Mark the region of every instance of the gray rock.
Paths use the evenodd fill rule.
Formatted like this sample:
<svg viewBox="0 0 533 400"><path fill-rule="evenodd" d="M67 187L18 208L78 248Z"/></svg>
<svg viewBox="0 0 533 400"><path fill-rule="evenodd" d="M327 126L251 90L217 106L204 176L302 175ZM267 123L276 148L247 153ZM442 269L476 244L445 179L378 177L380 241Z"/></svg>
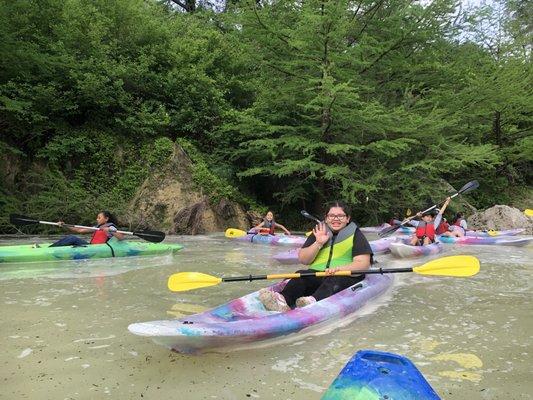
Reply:
<svg viewBox="0 0 533 400"><path fill-rule="evenodd" d="M525 234L533 234L533 217L528 217L519 209L503 205L496 205L484 211L475 213L468 218L467 219L469 229L474 229L479 230L483 229L492 230L500 230L520 228L526 229Z"/></svg>

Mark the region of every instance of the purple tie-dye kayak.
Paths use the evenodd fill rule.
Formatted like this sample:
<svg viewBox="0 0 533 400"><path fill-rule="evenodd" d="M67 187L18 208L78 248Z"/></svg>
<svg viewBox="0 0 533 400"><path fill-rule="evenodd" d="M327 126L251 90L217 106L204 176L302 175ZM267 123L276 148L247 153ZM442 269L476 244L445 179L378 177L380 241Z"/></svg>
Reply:
<svg viewBox="0 0 533 400"><path fill-rule="evenodd" d="M128 328L131 333L152 338L156 343L181 353L194 353L223 348L237 348L247 344L283 337L287 335L331 323L354 313L370 300L384 293L391 285L393 280L392 275L381 275L368 275L362 282L311 305L283 313L267 311L259 300L259 292L254 292L207 311L175 320L164 320L130 324ZM279 291L285 286L286 280L271 286L274 290Z"/></svg>

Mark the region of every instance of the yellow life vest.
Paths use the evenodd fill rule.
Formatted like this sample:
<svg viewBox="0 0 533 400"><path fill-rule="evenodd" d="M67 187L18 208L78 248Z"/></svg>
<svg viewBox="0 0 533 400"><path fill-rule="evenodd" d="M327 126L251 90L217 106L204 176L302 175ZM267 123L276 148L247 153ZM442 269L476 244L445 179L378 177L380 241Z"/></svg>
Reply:
<svg viewBox="0 0 533 400"><path fill-rule="evenodd" d="M337 235L332 235L327 243L320 250L314 260L310 265L310 269L318 271L323 271L328 268L332 268L349 264L353 261L352 250L353 249L354 237L357 225L351 221L346 227L339 231Z"/></svg>

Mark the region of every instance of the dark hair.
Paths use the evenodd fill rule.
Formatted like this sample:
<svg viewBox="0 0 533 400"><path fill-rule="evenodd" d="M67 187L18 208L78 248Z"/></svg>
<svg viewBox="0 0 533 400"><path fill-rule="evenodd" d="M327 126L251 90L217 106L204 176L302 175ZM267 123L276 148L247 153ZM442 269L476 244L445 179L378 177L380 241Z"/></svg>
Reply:
<svg viewBox="0 0 533 400"><path fill-rule="evenodd" d="M451 223L454 224L456 223L458 219L464 218L464 213L460 212L457 212L455 216L453 218Z"/></svg>
<svg viewBox="0 0 533 400"><path fill-rule="evenodd" d="M333 201L326 204L326 207L324 215L326 216L329 211L332 207L337 207L342 208L344 212L347 216L351 216L351 210L349 206L345 203L341 201Z"/></svg>
<svg viewBox="0 0 533 400"><path fill-rule="evenodd" d="M108 223L111 223L115 225L119 225L118 224L117 218L109 211L105 210L98 212L102 214L108 219Z"/></svg>

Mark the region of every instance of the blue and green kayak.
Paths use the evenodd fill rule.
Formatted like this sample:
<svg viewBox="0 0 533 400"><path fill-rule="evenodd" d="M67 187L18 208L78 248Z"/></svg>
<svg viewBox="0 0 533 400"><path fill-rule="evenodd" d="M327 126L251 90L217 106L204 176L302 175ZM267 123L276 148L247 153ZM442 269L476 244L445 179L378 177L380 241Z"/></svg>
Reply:
<svg viewBox="0 0 533 400"><path fill-rule="evenodd" d="M164 255L174 253L180 250L183 246L179 244L153 243L141 241L119 240L112 238L107 243L82 246L49 247L50 243L42 243L37 247L28 244L22 245L4 246L0 246L0 264L7 263L18 263L59 261L121 257L144 256Z"/></svg>
<svg viewBox="0 0 533 400"><path fill-rule="evenodd" d="M413 363L405 357L391 353L368 350L361 350L356 353L339 374L322 398L322 400L385 400L441 400Z"/></svg>

